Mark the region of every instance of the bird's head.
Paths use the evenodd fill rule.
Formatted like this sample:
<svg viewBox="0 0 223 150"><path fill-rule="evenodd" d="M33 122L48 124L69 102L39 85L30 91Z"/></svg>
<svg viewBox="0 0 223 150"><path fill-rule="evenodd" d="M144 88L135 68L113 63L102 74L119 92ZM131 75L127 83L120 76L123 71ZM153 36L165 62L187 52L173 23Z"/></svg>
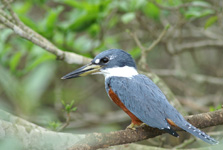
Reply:
<svg viewBox="0 0 223 150"><path fill-rule="evenodd" d="M106 78L111 76L115 76L130 77L134 75L138 74L136 70L136 65L133 58L132 59L131 55L124 51L119 49L110 49L105 51L104 51L99 54L88 64L62 77L62 79L67 79L74 78L82 76L85 76L89 74L104 74Z"/></svg>

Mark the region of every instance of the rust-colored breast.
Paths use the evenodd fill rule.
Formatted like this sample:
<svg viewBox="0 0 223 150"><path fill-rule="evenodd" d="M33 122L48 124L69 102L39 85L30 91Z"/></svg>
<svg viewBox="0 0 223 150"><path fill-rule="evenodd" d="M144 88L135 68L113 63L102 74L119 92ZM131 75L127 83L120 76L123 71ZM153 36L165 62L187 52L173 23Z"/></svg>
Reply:
<svg viewBox="0 0 223 150"><path fill-rule="evenodd" d="M111 88L112 87L109 87L109 91L108 93L110 97L113 101L113 102L119 106L123 111L129 115L132 120L132 123L136 125L141 125L143 122L140 120L133 114L129 111L121 101L117 95L115 94Z"/></svg>

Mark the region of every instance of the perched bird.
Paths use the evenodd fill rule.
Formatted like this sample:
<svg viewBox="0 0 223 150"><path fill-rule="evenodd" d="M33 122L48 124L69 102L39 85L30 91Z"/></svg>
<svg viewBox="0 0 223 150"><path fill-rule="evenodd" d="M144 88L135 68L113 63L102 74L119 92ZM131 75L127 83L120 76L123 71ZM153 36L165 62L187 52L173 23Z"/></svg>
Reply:
<svg viewBox="0 0 223 150"><path fill-rule="evenodd" d="M157 128L163 130L172 135L178 137L179 135L170 127L177 126L186 131L201 139L206 142L212 144L217 144L218 142L216 140L187 122L184 118L168 101L163 93L153 81L146 76L138 73L136 67L136 65L131 55L124 51L119 49L110 49L100 53L88 64L62 77L62 79L67 79L74 78L91 74L103 74L105 77L105 88L110 99L120 107L125 112L129 115L132 121L128 128L134 128L143 124L144 123L151 127Z"/></svg>

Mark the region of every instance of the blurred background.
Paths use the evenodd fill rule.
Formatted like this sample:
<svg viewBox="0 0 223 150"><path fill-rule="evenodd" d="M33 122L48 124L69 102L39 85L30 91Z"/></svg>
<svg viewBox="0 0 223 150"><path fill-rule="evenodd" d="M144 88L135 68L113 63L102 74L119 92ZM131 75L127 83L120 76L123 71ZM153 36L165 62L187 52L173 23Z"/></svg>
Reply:
<svg viewBox="0 0 223 150"><path fill-rule="evenodd" d="M218 0L115 0L17 0L11 3L13 10L26 25L46 38L62 50L76 53L91 58L106 49L117 48L125 50L133 56L137 63L141 55L141 50L131 35L134 32L144 47L149 47L159 36L164 29L169 27L165 35L146 57L149 68L147 72L154 72L167 84L182 105L186 114L194 114L216 110L221 108L223 97L223 11L223 1ZM58 61L55 55L51 54L34 44L18 36L11 30L0 24L0 109L4 110L41 126L54 130L60 129L70 115L69 125L62 131L76 133L106 132L124 129L130 124L130 118L115 105L107 96L104 87L104 76L91 76L69 80L60 80L63 75L76 69L79 65L69 65L62 61ZM172 139L171 136L165 135L141 142L142 144L169 147L190 136L185 134L179 139ZM204 131L211 131L210 135L217 136L221 135L223 127L210 127ZM186 147L203 146L198 141L192 145ZM68 115L68 106L74 109ZM220 132L211 132L215 130Z"/></svg>

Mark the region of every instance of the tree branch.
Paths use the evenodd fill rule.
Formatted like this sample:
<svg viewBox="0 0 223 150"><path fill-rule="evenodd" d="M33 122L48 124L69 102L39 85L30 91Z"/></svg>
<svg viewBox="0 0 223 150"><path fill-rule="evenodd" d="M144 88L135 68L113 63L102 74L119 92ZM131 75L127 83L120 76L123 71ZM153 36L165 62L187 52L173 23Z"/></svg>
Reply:
<svg viewBox="0 0 223 150"><path fill-rule="evenodd" d="M209 76L198 74L192 73L188 73L184 71L180 70L181 71L176 70L160 69L153 69L155 70L151 70L155 73L160 76L171 76L184 78L188 78L196 82L201 83L206 83L218 85L223 85L223 79L219 77L220 78L216 77Z"/></svg>
<svg viewBox="0 0 223 150"><path fill-rule="evenodd" d="M12 115L2 110L0 110L0 140L4 142L12 142L11 140L17 141L12 144L18 144L17 150L18 149L23 149L28 150L32 149L39 150L45 149L50 150L64 150L69 147L73 145L73 143L78 141L85 137L85 135L57 132L51 131L44 128L36 125L21 118Z"/></svg>
<svg viewBox="0 0 223 150"><path fill-rule="evenodd" d="M223 45L223 40L219 39L221 40L205 40L194 42L175 45L175 49L178 51L173 52L172 55L176 55L182 53L186 51L191 51L195 49L196 48L209 47L207 46L222 47Z"/></svg>
<svg viewBox="0 0 223 150"><path fill-rule="evenodd" d="M10 16L1 9L0 10L0 22L2 23L9 28L13 30L16 34L25 39L26 39L39 46L51 53L57 56L57 59L62 60L68 63L69 64L85 64L89 63L91 59L85 57L74 53L68 52L63 51L58 48L45 38L33 30L31 29L22 22L21 21L17 15L15 14L11 8L11 7L7 1L3 0L7 8L11 15L12 16Z"/></svg>
<svg viewBox="0 0 223 150"><path fill-rule="evenodd" d="M70 148L68 149L71 150L94 150L99 148L103 148L111 146L118 145L135 142L141 141L146 139L155 137L164 133L164 132L158 129L149 127L150 126L146 126L138 128L135 130L131 130L129 129L118 131L107 133L94 133L86 135L86 138L85 138ZM222 125L223 123L223 109L217 111L199 114L185 117L185 119L193 125L198 128L204 128L213 126ZM177 131L182 131L182 130L178 128L173 128Z"/></svg>

